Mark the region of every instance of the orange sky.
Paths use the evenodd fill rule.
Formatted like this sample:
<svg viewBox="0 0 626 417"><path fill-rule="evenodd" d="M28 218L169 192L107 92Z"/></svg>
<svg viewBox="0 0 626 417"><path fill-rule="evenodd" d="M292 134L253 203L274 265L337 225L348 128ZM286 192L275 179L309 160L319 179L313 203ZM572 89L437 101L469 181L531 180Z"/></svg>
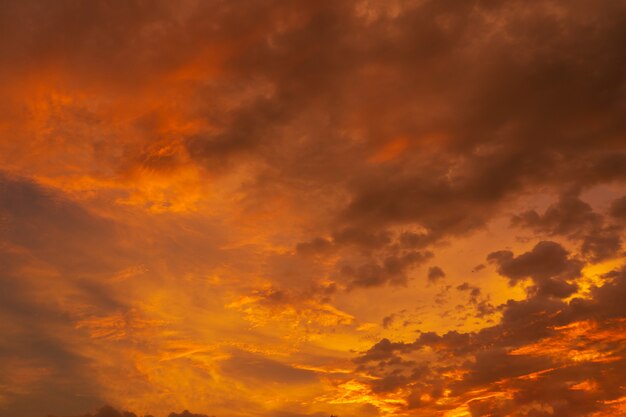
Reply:
<svg viewBox="0 0 626 417"><path fill-rule="evenodd" d="M207 417L338 417L626 416L626 270L623 240L626 234L626 2L611 0L566 0L218 1L55 1L9 0L0 5L0 417Z"/></svg>

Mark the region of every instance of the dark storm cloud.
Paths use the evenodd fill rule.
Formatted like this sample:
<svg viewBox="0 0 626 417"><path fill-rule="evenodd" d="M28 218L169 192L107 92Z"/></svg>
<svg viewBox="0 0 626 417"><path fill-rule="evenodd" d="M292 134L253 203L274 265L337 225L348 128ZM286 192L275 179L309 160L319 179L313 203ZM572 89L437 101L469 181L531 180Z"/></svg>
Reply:
<svg viewBox="0 0 626 417"><path fill-rule="evenodd" d="M553 235L567 235L578 234L587 229L600 227L603 221L602 216L594 212L591 206L580 199L577 194L569 192L561 195L558 202L548 207L542 216L534 210L527 211L513 217L512 222L515 225L519 225L531 228Z"/></svg>

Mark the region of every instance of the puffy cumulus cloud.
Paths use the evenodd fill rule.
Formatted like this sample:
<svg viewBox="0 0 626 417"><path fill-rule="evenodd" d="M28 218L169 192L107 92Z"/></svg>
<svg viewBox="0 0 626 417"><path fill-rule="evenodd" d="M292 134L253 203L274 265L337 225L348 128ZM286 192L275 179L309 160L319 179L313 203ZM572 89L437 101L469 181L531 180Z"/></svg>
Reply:
<svg viewBox="0 0 626 417"><path fill-rule="evenodd" d="M478 318L484 318L492 315L496 313L497 309L490 301L490 296L482 296L482 292L480 288L476 286L473 286L466 282L464 282L456 287L457 290L461 292L466 292L468 296L468 301L469 305L474 307L475 311L474 315Z"/></svg>
<svg viewBox="0 0 626 417"><path fill-rule="evenodd" d="M348 282L348 288L360 287L365 288L379 286L386 283L393 285L401 285L406 286L408 278L407 274L410 268L423 263L433 256L431 252L409 251L399 255L391 255L384 257L380 262L375 262L368 261L357 266L345 265L341 266L340 272L341 276L347 278Z"/></svg>
<svg viewBox="0 0 626 417"><path fill-rule="evenodd" d="M587 203L581 200L577 194L572 192L567 192L560 196L558 202L548 207L542 216L534 210L530 210L515 216L512 219L512 223L532 228L537 230L546 232L551 235L575 235L583 232L588 229L593 229L601 226L602 220L602 216L594 212L592 207Z"/></svg>
<svg viewBox="0 0 626 417"><path fill-rule="evenodd" d="M435 255L429 250L415 250L415 245L405 243L406 237L413 234L409 232L405 232L399 235L386 231L372 233L351 228L342 230L328 238L316 237L308 241L301 242L296 245L295 255L304 258L331 259L335 267L335 271L326 271L327 275L336 281L339 286L345 289L376 287L388 284L394 286L406 286L409 280L411 270L425 263Z"/></svg>
<svg viewBox="0 0 626 417"><path fill-rule="evenodd" d="M620 386L626 366L624 330L626 313L621 299L626 281L626 268L607 274L604 284L592 287L589 298L573 298L568 302L531 293L526 299L518 301L511 300L501 307L503 314L499 324L474 332L466 333L451 331L441 335L433 332L423 333L412 342L393 342L385 338L355 359L359 369L373 379L366 383L374 395L394 400L396 411L412 410L419 415L445 415L457 413L478 416L489 414L531 416L539 415L606 416L623 413L624 389Z"/></svg>
<svg viewBox="0 0 626 417"><path fill-rule="evenodd" d="M563 235L572 240L580 242L581 253L592 261L597 262L612 258L619 254L622 242L621 236L623 232L623 225L608 223L603 216L595 212L589 204L581 200L576 191L568 191L560 196L558 202L548 207L542 216L533 209L512 217L512 224L532 229L537 232L552 236ZM612 203L610 213L613 217L619 217L619 198Z"/></svg>
<svg viewBox="0 0 626 417"><path fill-rule="evenodd" d="M511 251L497 251L488 255L487 260L496 264L498 273L509 278L509 283L513 285L526 278L531 278L534 284L532 290L541 295L552 296L562 298L569 296L577 290L576 284L567 281L580 276L583 263L577 259L569 258L567 250L557 243L549 241L541 241L533 249L516 257Z"/></svg>
<svg viewBox="0 0 626 417"><path fill-rule="evenodd" d="M442 268L438 266L434 266L429 268L427 278L430 283L434 283L445 277L446 275Z"/></svg>

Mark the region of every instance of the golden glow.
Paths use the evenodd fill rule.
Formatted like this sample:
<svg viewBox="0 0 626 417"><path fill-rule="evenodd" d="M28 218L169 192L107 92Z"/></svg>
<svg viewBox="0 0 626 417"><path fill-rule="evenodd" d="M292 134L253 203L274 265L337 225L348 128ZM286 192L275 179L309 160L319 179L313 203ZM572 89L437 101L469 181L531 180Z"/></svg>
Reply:
<svg viewBox="0 0 626 417"><path fill-rule="evenodd" d="M550 356L560 360L569 360L575 362L581 362L590 361L595 362L619 360L619 357L614 357L615 349L608 348L613 343L626 341L626 320L619 319L608 323L609 327L600 329L596 323L592 321L575 322L565 326L556 327L557 335L553 337L544 339L536 344L527 345L509 352L513 355Z"/></svg>
<svg viewBox="0 0 626 417"><path fill-rule="evenodd" d="M398 138L391 140L383 146L373 155L369 158L369 162L373 163L378 164L389 161L397 157L404 151L408 148L410 144L409 140L405 137L398 137Z"/></svg>
<svg viewBox="0 0 626 417"><path fill-rule="evenodd" d="M0 416L84 415L103 405L159 417L184 409L217 417L337 416L374 417L547 416L583 402L593 417L626 415L626 382L623 375L626 320L622 306L625 226L621 199L624 194L623 79L622 6L603 0L593 6L560 2L439 2L435 1L253 2L244 6L234 2L54 2L13 0L0 5ZM553 251L541 252L541 242L551 241ZM593 37L579 40L593 22Z"/></svg>

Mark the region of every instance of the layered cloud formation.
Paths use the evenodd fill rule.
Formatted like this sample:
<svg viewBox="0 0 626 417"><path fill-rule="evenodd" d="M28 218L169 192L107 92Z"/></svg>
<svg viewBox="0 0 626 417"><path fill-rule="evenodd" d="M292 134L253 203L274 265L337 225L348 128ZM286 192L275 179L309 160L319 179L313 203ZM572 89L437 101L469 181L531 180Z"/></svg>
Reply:
<svg viewBox="0 0 626 417"><path fill-rule="evenodd" d="M352 1L22 1L0 2L0 372L0 417L86 416L101 417L294 416L615 416L626 412L624 239L626 224L626 9L623 1L434 0Z"/></svg>

